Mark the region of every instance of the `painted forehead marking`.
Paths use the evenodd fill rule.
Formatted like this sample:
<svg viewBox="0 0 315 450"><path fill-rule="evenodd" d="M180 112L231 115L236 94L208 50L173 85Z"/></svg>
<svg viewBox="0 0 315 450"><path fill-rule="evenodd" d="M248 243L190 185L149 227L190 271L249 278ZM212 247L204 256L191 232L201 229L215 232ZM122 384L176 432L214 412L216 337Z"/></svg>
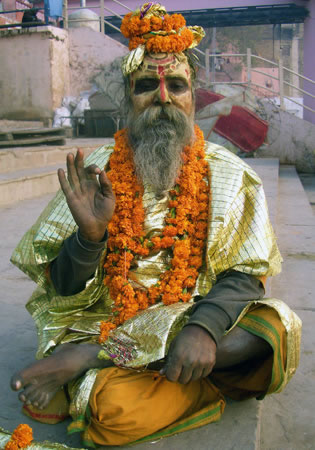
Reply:
<svg viewBox="0 0 315 450"><path fill-rule="evenodd" d="M161 58L153 58L149 56L146 57L144 62L148 61L153 65L158 65L170 63L174 61L176 61L176 59L174 55L168 55L167 57Z"/></svg>
<svg viewBox="0 0 315 450"><path fill-rule="evenodd" d="M145 72L147 71L156 73L163 76L168 72L174 71L178 69L183 63L183 61L179 61L176 57L173 56L169 57L160 59L147 57L144 61L142 66L139 72ZM184 71L188 80L190 77L190 70L186 67Z"/></svg>

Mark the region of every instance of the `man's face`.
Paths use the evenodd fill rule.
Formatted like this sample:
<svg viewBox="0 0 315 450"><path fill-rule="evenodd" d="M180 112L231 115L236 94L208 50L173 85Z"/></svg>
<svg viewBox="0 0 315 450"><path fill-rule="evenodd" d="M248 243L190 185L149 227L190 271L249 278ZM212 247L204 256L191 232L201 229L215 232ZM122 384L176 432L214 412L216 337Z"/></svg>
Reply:
<svg viewBox="0 0 315 450"><path fill-rule="evenodd" d="M157 105L162 106L172 105L182 111L186 116L191 117L194 112L194 107L191 82L190 67L186 61L179 62L174 55L160 54L155 54L146 56L140 69L131 74L130 82L131 100L133 107L133 113L137 116L147 109L148 107Z"/></svg>

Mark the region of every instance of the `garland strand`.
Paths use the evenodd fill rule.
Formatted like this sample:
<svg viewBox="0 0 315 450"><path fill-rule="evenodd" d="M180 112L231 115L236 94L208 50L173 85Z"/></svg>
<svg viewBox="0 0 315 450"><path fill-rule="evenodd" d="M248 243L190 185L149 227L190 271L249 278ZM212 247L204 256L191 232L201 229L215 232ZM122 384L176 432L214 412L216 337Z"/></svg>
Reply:
<svg viewBox="0 0 315 450"><path fill-rule="evenodd" d="M204 138L201 130L195 125L195 142L190 146L185 146L183 154L183 167L174 187L170 192L169 210L161 236L156 236L149 239L145 236L143 227L145 214L142 202L143 188L136 177L131 150L129 146L126 129L116 132L114 151L110 158L108 176L112 184L116 199L115 213L109 225L108 253L104 267L106 275L104 281L115 304L113 321L101 322L100 344L106 340L110 331L141 311L158 302L168 305L181 301L186 303L191 297L191 290L195 285L202 262L202 256L207 235L209 200L209 189L207 181L208 165L204 158ZM156 252L162 249L167 249L171 257L170 267L160 277L160 281L146 290L133 287L128 278L131 265L134 259L148 255L152 251Z"/></svg>

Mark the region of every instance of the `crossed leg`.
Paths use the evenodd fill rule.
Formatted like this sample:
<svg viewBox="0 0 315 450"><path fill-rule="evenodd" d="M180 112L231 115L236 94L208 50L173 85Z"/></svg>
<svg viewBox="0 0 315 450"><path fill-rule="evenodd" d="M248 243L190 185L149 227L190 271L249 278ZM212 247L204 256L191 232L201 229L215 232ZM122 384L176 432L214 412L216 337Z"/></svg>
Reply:
<svg viewBox="0 0 315 450"><path fill-rule="evenodd" d="M35 362L29 366L13 375L11 382L11 388L16 391L20 391L19 399L27 405L32 405L41 409L46 408L49 403L59 389L64 385L83 374L91 368L103 368L112 366L113 362L98 359L97 356L101 347L96 344L64 344L59 347L51 356ZM267 342L261 338L252 334L236 326L231 332L223 338L217 348L216 363L214 369L221 369L230 367L252 359L262 359L268 356L272 352L271 348ZM156 364L149 368L156 369L162 368Z"/></svg>

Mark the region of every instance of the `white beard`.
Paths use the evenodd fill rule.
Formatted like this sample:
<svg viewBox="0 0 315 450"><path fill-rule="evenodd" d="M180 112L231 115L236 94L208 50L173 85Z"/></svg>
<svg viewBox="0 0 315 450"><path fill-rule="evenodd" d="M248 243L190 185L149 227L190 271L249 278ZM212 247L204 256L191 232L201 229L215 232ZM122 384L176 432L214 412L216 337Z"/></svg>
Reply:
<svg viewBox="0 0 315 450"><path fill-rule="evenodd" d="M127 119L127 125L129 140L133 150L137 176L141 179L143 183L149 183L157 195L162 195L173 187L182 165L182 154L183 148L191 142L193 137L193 120L175 107L171 105L165 106L151 106L134 119L134 114L132 110L129 111Z"/></svg>

